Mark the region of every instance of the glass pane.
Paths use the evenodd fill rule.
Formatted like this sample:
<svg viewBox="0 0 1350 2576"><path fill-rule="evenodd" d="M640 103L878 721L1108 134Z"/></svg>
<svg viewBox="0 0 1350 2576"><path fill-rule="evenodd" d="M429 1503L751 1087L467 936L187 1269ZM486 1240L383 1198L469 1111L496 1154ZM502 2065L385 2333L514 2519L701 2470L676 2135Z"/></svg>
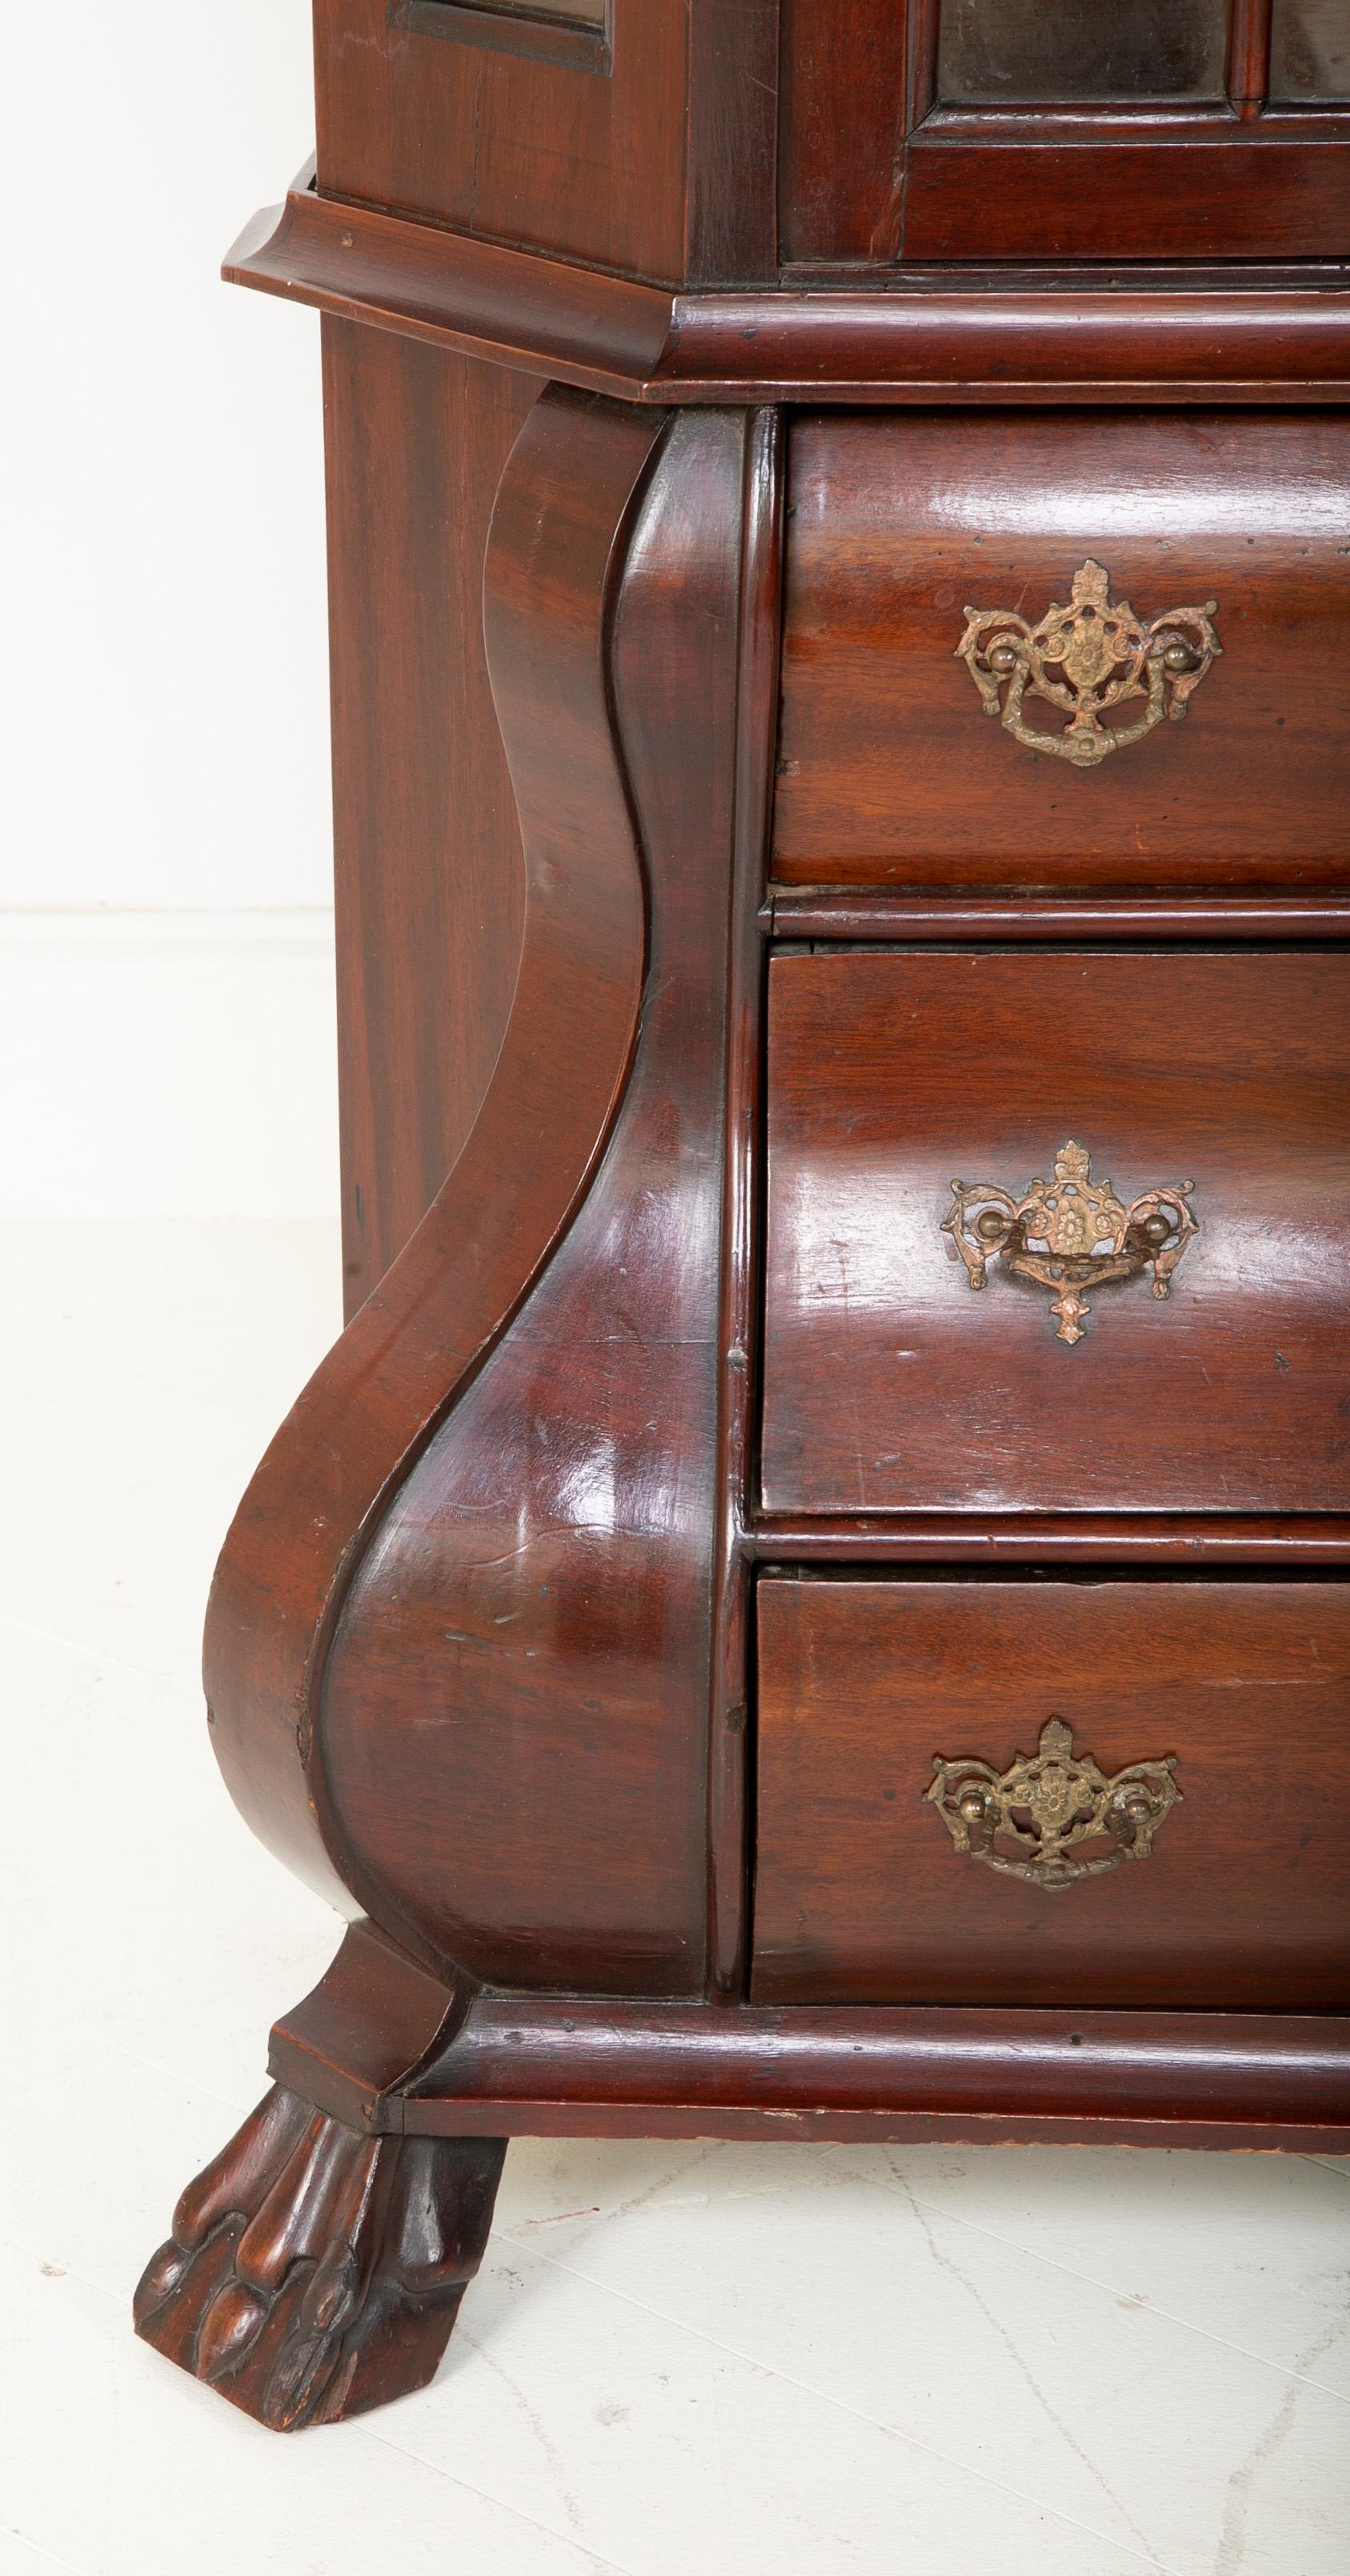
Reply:
<svg viewBox="0 0 1350 2576"><path fill-rule="evenodd" d="M1350 0L1274 0L1271 98L1279 103L1350 101Z"/></svg>
<svg viewBox="0 0 1350 2576"><path fill-rule="evenodd" d="M1226 65L1228 0L941 0L937 96L943 104L999 106L1222 100ZM1304 8L1341 16L1350 0L1301 0Z"/></svg>

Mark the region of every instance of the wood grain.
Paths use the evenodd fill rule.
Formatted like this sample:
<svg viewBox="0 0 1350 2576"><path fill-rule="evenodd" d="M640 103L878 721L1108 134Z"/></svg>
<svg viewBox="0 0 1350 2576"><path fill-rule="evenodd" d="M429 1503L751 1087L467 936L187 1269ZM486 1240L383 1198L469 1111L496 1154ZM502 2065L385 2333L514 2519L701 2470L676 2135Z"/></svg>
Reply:
<svg viewBox="0 0 1350 2576"><path fill-rule="evenodd" d="M1121 134L1075 135L1053 130L941 135L931 130L912 137L907 156L904 256L918 262L968 258L1133 260L1186 258L1242 260L1350 254L1350 157L1341 120L1326 119L1326 130L1296 134L1272 125L1199 126L1137 142Z"/></svg>
<svg viewBox="0 0 1350 2576"><path fill-rule="evenodd" d="M1072 2011L642 2003L482 1995L444 2052L390 2108L392 2118L432 2134L694 2136L1108 2142L1177 2146L1282 2145L1335 2153L1350 2139L1350 2023L1343 2016L1105 2012L1091 2002Z"/></svg>
<svg viewBox="0 0 1350 2576"><path fill-rule="evenodd" d="M1344 1284L1350 1249L1350 955L1332 948L1313 952L851 953L777 958L770 974L769 1219L762 1497L772 1511L1331 1512L1350 1510L1350 1350L1344 1330ZM1142 1278L1093 1290L1087 1338L1074 1350L1055 1338L1048 1291L1003 1269L975 1296L940 1230L955 1176L1023 1190L1074 1137L1126 1196L1192 1178L1200 1227L1164 1303Z"/></svg>
<svg viewBox="0 0 1350 2576"><path fill-rule="evenodd" d="M458 1158L488 1088L515 990L523 928L524 872L518 818L492 704L482 633L482 567L491 510L511 447L541 389L540 381L331 320L324 322L344 1264L347 1315L354 1314L412 1235Z"/></svg>
<svg viewBox="0 0 1350 2576"><path fill-rule="evenodd" d="M549 251L646 278L679 282L684 275L685 135L689 104L687 12L662 0L615 0L612 70L608 77L485 45L446 42L387 23L386 0L319 0L316 18L317 172L324 192L418 215L481 237Z"/></svg>
<svg viewBox="0 0 1350 2576"><path fill-rule="evenodd" d="M518 440L493 520L490 635L494 674L513 663L531 697L530 730L508 745L527 861L524 933L513 1009L487 1097L464 1150L422 1225L305 1390L258 1469L225 1543L208 1610L204 1665L216 1750L237 1804L264 1841L346 1913L371 1913L416 1952L417 1929L385 1914L333 1823L314 1724L324 1660L342 1601L378 1513L456 1392L481 1364L583 1199L627 1076L646 963L642 877L624 777L614 762L606 642L616 559L621 560L628 519L664 432L660 418L565 394L545 395Z"/></svg>
<svg viewBox="0 0 1350 2576"><path fill-rule="evenodd" d="M888 421L823 416L796 422L790 439L790 524L774 873L787 882L905 883L1039 891L1283 887L1345 887L1346 793L1339 742L1350 725L1350 666L1341 637L1350 605L1350 425L1338 419L1112 416L1046 421L1009 415ZM1184 723L1169 723L1089 776L1017 742L987 717L957 652L967 603L1042 616L1092 556L1143 620L1214 597L1223 655L1194 697Z"/></svg>
<svg viewBox="0 0 1350 2576"><path fill-rule="evenodd" d="M605 652L614 735L645 857L649 939L640 1033L612 1137L584 1204L512 1326L387 1506L352 1589L327 1673L322 1722L324 1778L381 1920L401 1919L435 1955L497 1985L691 1993L704 1987L708 1902L709 1764L719 1492L727 1008L746 470L745 423L715 414L674 423L617 571ZM542 528L557 583L572 586L570 512L594 509L574 452L560 449L548 492L515 480L519 515L495 533L489 601L509 576L516 596L509 639L490 607L489 656L529 849L556 850L559 799L572 792L587 835L602 842L594 805L601 748L558 739L550 703L560 684L539 547ZM579 981L547 1021L537 1009L512 1018L544 1096L596 1053L591 1007ZM528 1129L523 1123L481 1199L463 1202L476 1224L507 1204Z"/></svg>
<svg viewBox="0 0 1350 2576"><path fill-rule="evenodd" d="M304 171L282 206L261 210L224 261L226 279L352 321L624 399L667 405L846 402L855 405L1259 402L1299 404L1344 402L1350 379L1350 302L1339 267L1264 270L1149 269L1126 285L1098 268L1000 275L981 268L910 269L879 291L836 277L769 288L732 284L685 291L645 284L317 193Z"/></svg>
<svg viewBox="0 0 1350 2576"><path fill-rule="evenodd" d="M1350 1967L1350 1858L1337 1799L1324 1791L1350 1756L1350 1591L1338 1583L844 1581L764 1579L759 1588L760 1689L754 1995L761 2002L1336 2011ZM1158 1830L1150 1858L1052 1893L997 1874L956 1849L925 1794L935 1760L978 1756L999 1771L1036 1745L1048 1718L1059 1715L1106 1774L1174 1754L1181 1798Z"/></svg>
<svg viewBox="0 0 1350 2576"><path fill-rule="evenodd" d="M504 2140L479 2137L439 2140L359 2135L277 2086L179 2199L170 2237L147 2266L134 2297L135 2328L143 2340L270 2430L284 2432L347 2419L422 2387L433 2377L486 2244L505 2151Z"/></svg>
<svg viewBox="0 0 1350 2576"><path fill-rule="evenodd" d="M1334 2153L1350 2148L1350 2023L1343 2016L1075 2009L753 2005L720 1996L686 2002L480 1992L459 1998L428 2046L430 1988L366 1926L357 1926L321 1985L273 2031L272 2070L282 2083L354 2129L415 2135L901 2138L1126 2142L1173 2146L1265 2145ZM411 2039L419 2051L398 2062Z"/></svg>

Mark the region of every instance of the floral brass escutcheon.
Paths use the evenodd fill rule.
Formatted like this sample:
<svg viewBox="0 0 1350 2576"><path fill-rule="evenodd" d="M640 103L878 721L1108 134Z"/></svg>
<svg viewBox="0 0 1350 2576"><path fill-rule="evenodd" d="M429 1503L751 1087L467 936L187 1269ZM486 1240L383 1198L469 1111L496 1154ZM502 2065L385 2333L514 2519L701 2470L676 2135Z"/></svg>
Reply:
<svg viewBox="0 0 1350 2576"><path fill-rule="evenodd" d="M1183 719L1190 698L1222 650L1211 623L1218 602L1170 610L1145 626L1127 601L1112 601L1106 568L1089 558L1073 577L1070 605L1053 604L1034 627L1015 610L966 608L967 627L955 654L966 662L985 707L1021 744L1088 770L1111 754L1141 740L1165 718ZM1031 696L1067 712L1069 722L1059 731L1033 727L1023 719L1023 702ZM1101 721L1110 708L1143 697L1147 710L1136 722L1113 725Z"/></svg>
<svg viewBox="0 0 1350 2576"><path fill-rule="evenodd" d="M1126 1207L1108 1181L1093 1182L1089 1153L1071 1139L1056 1154L1053 1178L1032 1180L1020 1200L996 1184L952 1181L953 1203L940 1228L952 1238L973 1291L985 1288L990 1257L1001 1255L1017 1273L1057 1291L1050 1310L1057 1319L1057 1338L1071 1346L1082 1339L1089 1310L1083 1290L1133 1276L1152 1264L1154 1298L1169 1296L1172 1275L1199 1227L1189 1201L1195 1185L1190 1180L1144 1192Z"/></svg>
<svg viewBox="0 0 1350 2576"><path fill-rule="evenodd" d="M1149 1859L1155 1834L1182 1794L1173 1777L1177 1756L1140 1762L1107 1778L1091 1754L1074 1754L1072 1727L1053 1716L1043 1728L1036 1755L1019 1754L1003 1774L976 1757L934 1758L934 1778L922 1796L936 1807L958 1853L967 1853L994 1870L1051 1892L1111 1871L1124 1861Z"/></svg>

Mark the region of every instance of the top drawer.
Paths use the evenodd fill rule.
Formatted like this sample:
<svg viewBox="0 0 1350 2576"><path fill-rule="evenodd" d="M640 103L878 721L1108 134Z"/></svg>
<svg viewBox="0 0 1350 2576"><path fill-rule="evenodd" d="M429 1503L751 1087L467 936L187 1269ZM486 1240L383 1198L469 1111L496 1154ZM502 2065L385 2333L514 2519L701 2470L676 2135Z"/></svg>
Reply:
<svg viewBox="0 0 1350 2576"><path fill-rule="evenodd" d="M1344 749L1350 714L1350 419L1340 414L952 414L803 417L792 430L782 715L773 872L782 882L1034 889L1328 886L1345 882L1348 808ZM1014 737L1006 719L1060 744L1076 714L1075 744L1091 753L1098 731L1150 729L1087 766ZM1008 613L973 639L978 671L960 657L968 610ZM1178 614L1210 604L1220 655L1207 665L1204 630ZM1051 633L1041 623L1056 605L1074 621Z"/></svg>

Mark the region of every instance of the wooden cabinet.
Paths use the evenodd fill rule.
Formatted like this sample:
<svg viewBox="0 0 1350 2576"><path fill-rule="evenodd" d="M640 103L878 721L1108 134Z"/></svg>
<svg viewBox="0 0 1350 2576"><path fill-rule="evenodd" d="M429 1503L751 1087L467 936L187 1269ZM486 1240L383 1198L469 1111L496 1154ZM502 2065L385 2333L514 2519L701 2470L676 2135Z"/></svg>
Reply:
<svg viewBox="0 0 1350 2576"><path fill-rule="evenodd" d="M1350 1175L1347 718L1350 91L1339 9L1314 0L544 0L318 0L316 165L236 245L226 274L325 314L347 1328L276 1435L226 1538L207 1619L211 1741L240 1810L347 1923L330 1973L273 2028L266 2101L185 2194L137 2297L145 2338L268 2425L331 2421L421 2384L434 2369L485 2241L505 2141L514 2134L1049 2140L1350 2150L1343 1778L1350 1721Z"/></svg>

